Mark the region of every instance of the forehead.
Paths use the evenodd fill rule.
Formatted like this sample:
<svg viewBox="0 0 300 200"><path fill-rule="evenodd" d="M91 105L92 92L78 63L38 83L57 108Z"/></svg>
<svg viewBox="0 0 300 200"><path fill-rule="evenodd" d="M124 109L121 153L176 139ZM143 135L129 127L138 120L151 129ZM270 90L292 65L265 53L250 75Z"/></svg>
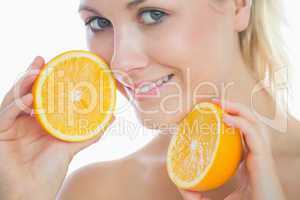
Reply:
<svg viewBox="0 0 300 200"><path fill-rule="evenodd" d="M80 5L98 6L102 6L109 5L109 6L113 5L117 7L118 6L129 9L137 6L141 4L148 3L168 4L173 5L171 4L177 3L184 2L184 0L80 0ZM194 0L190 0L188 1L192 1ZM196 0L198 1L200 0Z"/></svg>
<svg viewBox="0 0 300 200"><path fill-rule="evenodd" d="M94 5L101 4L103 5L108 4L112 4L125 5L126 7L130 7L147 2L148 1L153 1L151 0L80 0L80 5L90 5L90 4Z"/></svg>

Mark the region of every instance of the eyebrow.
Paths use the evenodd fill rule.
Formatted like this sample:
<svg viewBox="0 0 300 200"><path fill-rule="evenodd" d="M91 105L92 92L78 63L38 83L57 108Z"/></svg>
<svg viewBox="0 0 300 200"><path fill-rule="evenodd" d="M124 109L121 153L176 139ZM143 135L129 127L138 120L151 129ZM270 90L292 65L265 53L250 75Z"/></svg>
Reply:
<svg viewBox="0 0 300 200"><path fill-rule="evenodd" d="M79 6L78 11L79 12L83 11L83 10L92 12L98 15L101 15L102 16L98 11L86 5L83 4Z"/></svg>
<svg viewBox="0 0 300 200"><path fill-rule="evenodd" d="M138 5L143 3L147 1L148 0L134 0L130 2L129 2L126 7L128 8L126 9L131 9L132 7L136 7Z"/></svg>
<svg viewBox="0 0 300 200"><path fill-rule="evenodd" d="M101 15L98 11L86 5L83 4L79 6L78 11L79 12L80 12L84 10L92 12L98 15ZM127 4L126 7L128 9L130 9L139 5L140 4L141 4L147 1L148 0L133 0Z"/></svg>

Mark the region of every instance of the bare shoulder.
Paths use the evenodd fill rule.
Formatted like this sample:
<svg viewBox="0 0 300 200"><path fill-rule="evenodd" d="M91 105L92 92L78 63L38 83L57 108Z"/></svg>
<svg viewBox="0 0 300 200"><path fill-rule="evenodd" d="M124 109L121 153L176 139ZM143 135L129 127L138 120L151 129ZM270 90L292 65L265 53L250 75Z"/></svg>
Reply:
<svg viewBox="0 0 300 200"><path fill-rule="evenodd" d="M130 159L125 158L118 160L101 162L88 165L77 170L72 173L67 177L62 186L57 198L59 200L71 200L94 199L108 199L107 195L112 193L114 189L118 187L119 182L123 179L124 174L126 174L130 168L131 163Z"/></svg>

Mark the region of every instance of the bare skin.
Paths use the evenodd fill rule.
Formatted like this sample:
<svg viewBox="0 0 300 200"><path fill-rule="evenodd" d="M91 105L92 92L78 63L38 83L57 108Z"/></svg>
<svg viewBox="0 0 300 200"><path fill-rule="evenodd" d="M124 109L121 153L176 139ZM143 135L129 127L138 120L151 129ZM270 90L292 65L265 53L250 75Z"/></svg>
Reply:
<svg viewBox="0 0 300 200"><path fill-rule="evenodd" d="M219 189L205 193L179 193L177 188L171 183L165 170L165 157L170 135L161 135L140 151L126 158L117 161L95 164L81 169L70 176L61 188L67 171L67 167L75 154L98 140L98 139L84 143L71 144L59 141L46 134L32 116L23 112L16 104L17 99L25 105L30 106L32 102L30 95L30 88L35 77L29 76L20 81L21 89L20 96L15 100L10 90L1 105L1 112L0 153L3 164L0 168L1 175L0 192L1 198L10 200L21 199L54 199L60 188L58 199L113 199L154 199L174 199L197 200L202 199L202 195L216 199L222 199L236 189L237 185L242 185L243 180L239 178L241 171L229 182ZM288 128L284 134L280 134L276 131L268 130L267 134L270 138L270 143L261 143L260 147L252 148L252 153L245 157L246 160L256 155L256 159L249 164L247 177L251 177L252 186L259 186L251 188L250 193L246 191L242 194L250 195L254 193L260 196L254 200L263 200L265 196L275 194L278 199L297 199L299 180L297 179L299 171L299 122L290 116L288 120ZM228 99L233 98L245 105L248 99L247 92L252 82L249 76L245 72L245 81L228 94ZM274 112L271 107L270 100L264 91L258 97L256 110L269 116ZM37 57L30 68L41 68L44 62L42 58ZM258 136L260 134L250 133L251 126L245 127L239 127L249 135ZM252 141L261 142L263 138L252 139ZM244 114L240 106L237 110ZM238 123L233 121L237 127ZM273 188L272 193L269 191Z"/></svg>
<svg viewBox="0 0 300 200"><path fill-rule="evenodd" d="M202 193L185 193L177 188L169 179L166 171L165 158L167 149L171 136L166 134L157 137L149 144L139 151L123 159L115 161L95 164L85 167L77 171L67 179L61 193L61 199L64 200L85 198L88 194L89 199L170 199L198 200L206 198L215 199L224 199L234 192L244 181L240 178L243 171L242 167L237 171L236 175L223 186L215 190ZM298 199L299 192L297 187L300 183L300 179L294 178L299 176L300 160L300 149L297 147L300 143L300 138L298 133L300 130L300 124L298 120L289 115L288 119L288 130L284 133L280 133L272 128L268 128L268 134L270 138L270 145L273 153L272 158L275 164L276 175L282 187L283 192L286 199L293 200ZM265 116L271 116L274 111L274 105L269 104L270 98L264 91L258 95L256 104L258 113L264 113ZM228 97L239 101L246 105L249 95L246 89L252 81L248 79L245 84L238 87L233 87L239 92L229 92ZM258 198L252 198L253 192L252 188L242 192L242 196L232 197L227 199L260 199ZM259 163L253 174L259 175L261 170L262 177L267 180L270 176L270 168L266 167L266 171L258 169ZM260 163L263 163L264 168L268 162L266 155ZM257 185L262 179L258 176L255 181ZM270 188L275 181L271 179ZM265 193L272 192L268 188ZM280 198L280 194L275 197Z"/></svg>
<svg viewBox="0 0 300 200"><path fill-rule="evenodd" d="M206 0L148 0L146 5L167 12L162 18L160 12L149 14L149 7L147 12L137 14L138 9L124 9L129 1L121 0L81 0L95 11L82 10L82 17L85 22L93 16L99 18L95 9L102 13L106 20L92 22L93 29L103 26L100 32L93 33L87 28L87 38L89 49L102 56L114 72L126 73L132 82L116 73L116 78L119 91L127 98L134 97L132 83L143 81L154 81L167 75L174 74L169 82L159 88L160 98L148 97L131 101L141 122L146 126L158 128L162 125L176 123L192 109L194 103L209 100L216 97L224 98L230 117L226 123L241 129L248 149L244 156L245 164L232 180L219 189L205 193L184 191L180 190L170 182L165 169L165 157L170 135L160 135L149 144L138 152L121 160L90 165L75 172L64 182L68 166L75 154L97 141L100 138L83 143L67 143L59 141L46 134L33 117L23 111L16 102L20 102L30 107L32 103L31 87L35 77L28 77L13 87L21 87L21 93L17 96L13 95L12 89L6 96L0 107L0 160L6 165L0 165L0 199L13 200L18 199L39 199L52 200L58 195L58 199L134 199L182 199L186 200L221 199L231 195L227 200L240 199L271 200L298 199L299 167L300 123L289 115L287 129L284 134L278 132L278 129L269 128L259 119L252 120L251 94L258 81L244 61L239 48L238 33L247 28L250 14L250 0L226 0L222 1ZM254 105L256 112L271 119L277 111L270 96L263 90L255 95ZM162 99L177 93L182 97L168 102L163 106L169 110L183 108L174 114L167 113L160 107ZM29 69L39 69L46 63L41 57L37 57ZM217 87L198 87L203 81ZM223 92L221 85L234 83ZM159 112L152 114L142 112L154 109ZM244 190L232 193L238 187L244 185ZM273 125L285 120L284 117L272 123ZM160 18L159 23L152 23ZM144 124L145 120L151 123Z"/></svg>
<svg viewBox="0 0 300 200"><path fill-rule="evenodd" d="M96 164L88 166L76 172L65 182L66 186L60 199L67 200L76 199L80 200L88 197L88 199L126 199L130 200L137 199L167 199L172 200L176 199L180 200L183 199L178 190L170 181L167 174L164 160L163 160L169 140L169 136L162 136L156 139L150 144L139 152L121 160ZM287 199L292 200L297 200L299 196L298 187L300 183L298 178L300 174L299 170L300 166L299 158L299 152L286 152L287 155L282 154L274 157L276 161L276 167ZM239 180L236 176L222 187L216 190L202 194L213 199L223 199L233 192L239 184ZM297 124L292 131L299 130L299 123ZM298 155L292 155L298 153Z"/></svg>

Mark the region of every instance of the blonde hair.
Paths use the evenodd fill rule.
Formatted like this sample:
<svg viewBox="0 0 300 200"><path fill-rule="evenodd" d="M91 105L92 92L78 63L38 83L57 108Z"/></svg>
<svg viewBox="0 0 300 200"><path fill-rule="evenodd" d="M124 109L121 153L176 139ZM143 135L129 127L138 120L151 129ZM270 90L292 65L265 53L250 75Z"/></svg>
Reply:
<svg viewBox="0 0 300 200"><path fill-rule="evenodd" d="M240 45L243 57L246 63L252 70L257 77L258 80L263 81L266 91L276 100L282 105L288 100L283 95L279 93L278 87L284 85L289 88L286 71L287 67L290 65L282 35L282 26L285 21L280 0L252 0L251 15L249 25L246 30L240 33L239 37L240 41Z"/></svg>

